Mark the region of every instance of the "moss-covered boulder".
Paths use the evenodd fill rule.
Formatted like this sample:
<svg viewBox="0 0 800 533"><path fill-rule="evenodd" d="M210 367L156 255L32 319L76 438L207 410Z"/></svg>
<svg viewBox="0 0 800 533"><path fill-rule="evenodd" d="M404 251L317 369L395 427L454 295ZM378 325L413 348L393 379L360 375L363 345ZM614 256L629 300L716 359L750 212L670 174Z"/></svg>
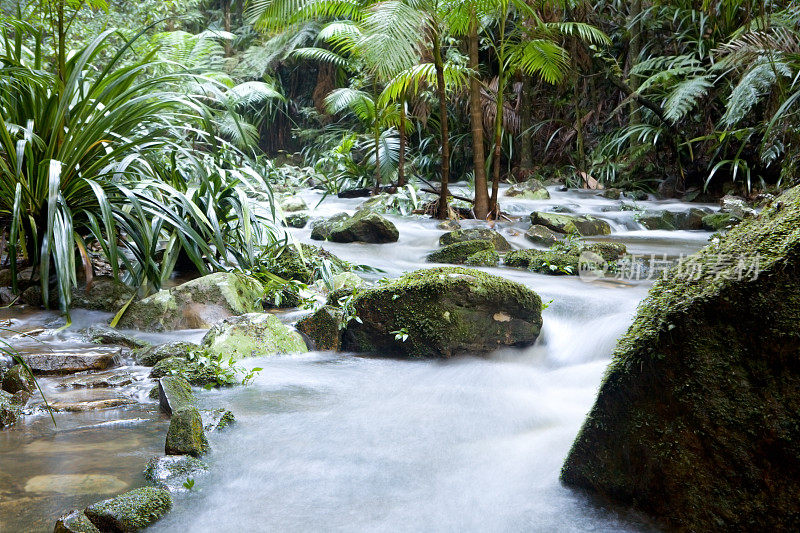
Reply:
<svg viewBox="0 0 800 533"><path fill-rule="evenodd" d="M167 290L163 290L149 297L134 303L128 308L118 325L121 329L134 329L154 331L207 328L228 317L257 311L262 308L261 301L265 292L263 285L254 278L240 274L223 272L208 275Z"/></svg>
<svg viewBox="0 0 800 533"><path fill-rule="evenodd" d="M175 357L187 359L191 353L199 348L197 344L179 341L168 343L136 350L133 354L138 365L154 367L158 362L168 358Z"/></svg>
<svg viewBox="0 0 800 533"><path fill-rule="evenodd" d="M158 379L158 393L159 403L162 410L169 415L177 411L197 406L197 399L192 391L190 383L183 376L166 376Z"/></svg>
<svg viewBox="0 0 800 533"><path fill-rule="evenodd" d="M195 457L205 454L209 449L209 444L205 434L202 417L198 409L194 407L188 407L172 413L165 443L165 454L170 455L189 455Z"/></svg>
<svg viewBox="0 0 800 533"><path fill-rule="evenodd" d="M264 313L254 313L227 319L209 330L203 339L201 347L203 351L213 356L220 355L227 359L231 357L235 360L256 356L296 353L303 353L308 351L304 341L299 333L281 322L275 315Z"/></svg>
<svg viewBox="0 0 800 533"><path fill-rule="evenodd" d="M117 532L124 533L135 532L148 527L156 522L172 509L172 498L167 490L148 487L133 490L116 497L96 503L86 508L84 513L98 529L104 532Z"/></svg>
<svg viewBox="0 0 800 533"><path fill-rule="evenodd" d="M457 242L445 246L427 256L427 261L434 263L462 264L466 262L467 258L477 253L485 251L494 251L494 247L491 241L479 240L470 240L472 241Z"/></svg>
<svg viewBox="0 0 800 533"><path fill-rule="evenodd" d="M276 259L270 270L273 274L286 280L295 280L305 284L311 284L314 280L314 273L325 262L331 266L334 274L348 271L352 268L348 263L320 247L301 243L299 246L290 246L285 248Z"/></svg>
<svg viewBox="0 0 800 533"><path fill-rule="evenodd" d="M101 533L99 529L93 524L85 514L83 510L74 510L63 515L58 519L54 528L54 533Z"/></svg>
<svg viewBox="0 0 800 533"><path fill-rule="evenodd" d="M564 235L559 234L544 226L537 224L528 229L525 234L526 239L535 244L543 246L549 247L557 243Z"/></svg>
<svg viewBox="0 0 800 533"><path fill-rule="evenodd" d="M280 206L283 212L288 213L294 213L307 210L308 206L302 197L298 195L293 195L291 196L287 196L281 199Z"/></svg>
<svg viewBox="0 0 800 533"><path fill-rule="evenodd" d="M545 250L527 249L528 250L519 250L508 253L504 258L504 264L509 267L520 268L543 274L560 276L561 275L577 275L579 270L579 256L574 254L557 252L549 250Z"/></svg>
<svg viewBox="0 0 800 533"><path fill-rule="evenodd" d="M204 431L209 432L220 431L225 429L236 423L236 419L234 414L231 411L224 408L212 409L200 410L200 412L203 423Z"/></svg>
<svg viewBox="0 0 800 533"><path fill-rule="evenodd" d="M4 374L2 382L2 390L3 390L13 395L19 391L25 391L32 394L35 390L35 384L34 379L30 372L21 364L17 364L12 367Z"/></svg>
<svg viewBox="0 0 800 533"><path fill-rule="evenodd" d="M608 222L586 215L580 216L576 216L564 214L539 212L532 212L530 217L532 225L541 225L558 233L585 236L607 235L611 233L611 228Z"/></svg>
<svg viewBox="0 0 800 533"><path fill-rule="evenodd" d="M285 219L285 224L287 227L299 229L306 227L311 217L307 214L299 213L294 213L286 216Z"/></svg>
<svg viewBox="0 0 800 533"><path fill-rule="evenodd" d="M343 349L383 356L416 357L450 357L462 354L484 354L505 346L527 346L535 341L541 329L541 300L535 292L515 282L479 271L456 267L440 267L413 272L382 286L357 293L352 302L352 308L358 320L350 319L343 336Z"/></svg>
<svg viewBox="0 0 800 533"><path fill-rule="evenodd" d="M505 196L530 200L545 200L550 199L550 194L544 185L538 179L531 179L527 181L513 185L506 190Z"/></svg>
<svg viewBox="0 0 800 533"><path fill-rule="evenodd" d="M472 267L495 267L499 265L501 258L497 251L491 249L487 250L481 251L468 256L464 262L464 265Z"/></svg>
<svg viewBox="0 0 800 533"><path fill-rule="evenodd" d="M605 262L613 262L618 260L627 253L627 248L625 244L613 242L594 242L592 243L583 243L579 248L579 253L589 252L599 255Z"/></svg>
<svg viewBox="0 0 800 533"><path fill-rule="evenodd" d="M316 240L325 240L342 243L360 242L365 243L388 243L397 242L399 238L399 232L394 224L380 215L362 209L351 216L341 213L327 220L319 221L312 226L311 239Z"/></svg>
<svg viewBox="0 0 800 533"><path fill-rule="evenodd" d="M501 234L493 230L485 228L472 228L452 231L441 236L439 240L440 245L446 246L462 242L481 240L491 242L495 250L502 252L511 250L511 246Z"/></svg>
<svg viewBox="0 0 800 533"><path fill-rule="evenodd" d="M208 385L217 386L218 382L217 376L211 367L194 360L191 361L182 357L170 357L160 361L154 366L149 375L152 378L161 378L167 376L179 376L185 378L191 385L195 386L204 387Z"/></svg>
<svg viewBox="0 0 800 533"><path fill-rule="evenodd" d="M300 320L296 326L297 330L307 336L313 344L315 349L321 351L339 351L341 344L341 328L343 317L341 309L330 306L326 306L321 308L312 314Z"/></svg>
<svg viewBox="0 0 800 533"><path fill-rule="evenodd" d="M712 244L669 271L655 283L628 332L620 340L595 403L566 460L561 477L567 485L584 489L626 506L631 505L662 520L668 528L683 531L795 531L800 525L800 298L800 188L787 192L758 218L732 229L717 245Z"/></svg>
<svg viewBox="0 0 800 533"><path fill-rule="evenodd" d="M702 228L708 231L719 231L728 229L740 223L742 219L738 218L731 214L726 212L717 213L706 215L702 220Z"/></svg>

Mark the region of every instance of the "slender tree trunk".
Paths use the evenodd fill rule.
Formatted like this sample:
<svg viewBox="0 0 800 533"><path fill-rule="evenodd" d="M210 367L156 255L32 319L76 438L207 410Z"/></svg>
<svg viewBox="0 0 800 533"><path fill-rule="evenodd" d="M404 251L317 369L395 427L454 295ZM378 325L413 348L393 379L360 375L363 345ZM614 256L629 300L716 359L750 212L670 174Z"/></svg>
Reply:
<svg viewBox="0 0 800 533"><path fill-rule="evenodd" d="M406 110L405 108L406 104L405 97L402 97L400 103L400 113L399 136L400 140L398 166L398 175L397 186L401 187L405 186L406 179L405 174L405 161L406 139Z"/></svg>
<svg viewBox="0 0 800 533"><path fill-rule="evenodd" d="M476 11L473 4L471 15L470 28L468 37L469 51L469 67L474 73L470 80L470 112L473 149L473 161L475 181L474 214L477 219L485 220L489 212L489 202L485 155L484 136L481 102L481 90L479 77L479 47L478 24Z"/></svg>
<svg viewBox="0 0 800 533"><path fill-rule="evenodd" d="M629 68L633 68L637 62L641 51L643 39L642 32L643 29L641 23L640 18L642 10L642 0L635 0L631 2L630 17L633 23L632 28L632 35L629 47ZM641 113L638 101L632 100L630 105L631 111L629 122L630 125L635 125L641 123ZM629 77L629 82L631 87L635 92L639 87L639 79L634 77Z"/></svg>
<svg viewBox="0 0 800 533"><path fill-rule="evenodd" d="M434 61L437 78L437 92L439 97L440 117L441 143L441 176L440 197L437 210L437 218L441 219L445 219L449 217L448 199L449 194L448 189L450 173L450 157L449 134L444 67L441 51L440 35L436 34L433 39L433 49Z"/></svg>
<svg viewBox="0 0 800 533"><path fill-rule="evenodd" d="M380 191L381 184L382 178L381 173L381 169L379 153L380 145L380 133L381 133L379 120L376 118L374 130L375 154L375 185L374 190L376 194Z"/></svg>
<svg viewBox="0 0 800 533"><path fill-rule="evenodd" d="M506 79L505 64L505 26L507 13L502 13L500 23L498 69L498 83L496 97L496 110L494 140L492 188L492 193L490 203L490 214L497 218L499 214L498 198L499 192L499 186L501 167L502 145L502 136L504 113L504 95Z"/></svg>
<svg viewBox="0 0 800 533"><path fill-rule="evenodd" d="M64 86L66 79L66 44L65 21L65 14L64 10L65 6L65 1L58 1L57 8L57 36L58 40L57 59L58 77Z"/></svg>
<svg viewBox="0 0 800 533"><path fill-rule="evenodd" d="M231 0L222 0L223 6L223 10L224 30L227 32L231 32L232 23ZM225 55L229 57L233 54L233 48L231 40L226 39L224 44L225 50Z"/></svg>
<svg viewBox="0 0 800 533"><path fill-rule="evenodd" d="M532 139L530 130L532 125L532 104L530 94L533 89L533 79L529 76L523 73L522 86L522 90L520 95L521 101L521 124L520 147L520 169L524 176L533 171Z"/></svg>

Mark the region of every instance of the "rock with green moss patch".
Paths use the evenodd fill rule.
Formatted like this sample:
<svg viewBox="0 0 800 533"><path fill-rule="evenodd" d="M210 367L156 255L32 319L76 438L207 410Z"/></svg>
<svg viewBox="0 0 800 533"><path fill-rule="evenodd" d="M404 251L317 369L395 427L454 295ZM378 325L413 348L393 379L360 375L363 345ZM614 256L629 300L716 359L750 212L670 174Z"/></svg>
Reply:
<svg viewBox="0 0 800 533"><path fill-rule="evenodd" d="M20 415L20 405L15 400L15 396L5 391L0 390L0 429L14 425L17 421Z"/></svg>
<svg viewBox="0 0 800 533"><path fill-rule="evenodd" d="M101 533L89 519L85 514L83 510L73 510L60 517L57 521L54 529L54 533Z"/></svg>
<svg viewBox="0 0 800 533"><path fill-rule="evenodd" d="M314 345L314 349L321 351L339 351L341 343L340 335L341 331L340 327L342 322L343 316L341 309L331 306L326 306L321 308L312 314L300 320L296 325L296 329L308 337Z"/></svg>
<svg viewBox="0 0 800 533"><path fill-rule="evenodd" d="M443 230L449 232L461 229L461 224L457 220L449 219L441 222L437 224L437 229Z"/></svg>
<svg viewBox="0 0 800 533"><path fill-rule="evenodd" d="M148 342L138 339L131 335L105 325L99 324L87 328L84 334L91 343L98 344L121 346L133 349L141 349L151 346Z"/></svg>
<svg viewBox="0 0 800 533"><path fill-rule="evenodd" d="M3 390L13 395L19 391L25 391L29 393L33 393L35 389L35 384L33 376L30 373L22 364L17 364L12 367L4 374L2 382L2 390Z"/></svg>
<svg viewBox="0 0 800 533"><path fill-rule="evenodd" d="M719 231L730 228L740 223L741 219L734 216L729 213L716 213L705 216L702 220L703 229L710 231Z"/></svg>
<svg viewBox="0 0 800 533"><path fill-rule="evenodd" d="M441 267L416 271L376 288L360 291L353 300L352 307L359 320L350 320L343 335L343 349L382 356L417 357L450 357L462 354L484 354L503 347L514 346L527 346L535 342L541 328L541 300L536 293L520 284L476 270L456 267Z"/></svg>
<svg viewBox="0 0 800 533"><path fill-rule="evenodd" d="M564 483L649 514L664 522L668 529L679 531L793 531L800 528L800 430L797 417L800 412L800 284L800 189L794 187L757 218L745 221L716 242L687 259L688 263L668 271L655 283L627 333L620 339L596 401L567 458L561 476ZM686 264L691 264L691 275L687 275Z"/></svg>
<svg viewBox="0 0 800 533"><path fill-rule="evenodd" d="M119 328L155 331L207 328L228 317L257 311L262 308L261 303L265 290L261 283L252 277L239 274L222 272L208 275L167 290L163 290L130 306L118 324Z"/></svg>
<svg viewBox="0 0 800 533"><path fill-rule="evenodd" d="M294 280L306 284L311 284L314 280L314 274L325 262L331 266L334 274L349 271L351 267L348 263L320 247L304 244L286 247L276 259L274 264L270 271L277 276L289 281Z"/></svg>
<svg viewBox="0 0 800 533"><path fill-rule="evenodd" d="M236 423L236 419L233 413L229 410L222 408L216 408L218 409L202 410L200 412L203 422L203 427L206 432L221 431Z"/></svg>
<svg viewBox="0 0 800 533"><path fill-rule="evenodd" d="M462 264L471 256L479 252L488 251L494 251L494 247L491 241L483 240L471 240L469 241L457 242L445 246L441 249L431 253L427 257L427 262L437 263Z"/></svg>
<svg viewBox="0 0 800 533"><path fill-rule="evenodd" d="M580 246L580 252L589 252L594 253L602 257L603 260L607 262L613 262L618 260L627 253L627 248L625 244L613 242L594 242L592 243L585 243Z"/></svg>
<svg viewBox="0 0 800 533"><path fill-rule="evenodd" d="M511 246L501 234L493 230L486 228L472 228L453 231L442 235L439 240L440 245L445 246L463 242L480 240L491 242L494 249L500 252L511 250Z"/></svg>
<svg viewBox="0 0 800 533"><path fill-rule="evenodd" d="M484 250L471 255L464 261L464 265L472 267L495 267L499 265L500 261L500 255L494 250Z"/></svg>
<svg viewBox="0 0 800 533"><path fill-rule="evenodd" d="M282 210L286 213L294 213L307 210L308 206L302 197L298 195L284 197L280 202L280 206Z"/></svg>
<svg viewBox="0 0 800 533"><path fill-rule="evenodd" d="M189 479L196 480L208 473L209 469L208 465L200 459L187 455L173 455L169 456L155 457L149 460L143 473L146 480L162 489L167 490L171 493L189 491L183 484Z"/></svg>
<svg viewBox="0 0 800 533"><path fill-rule="evenodd" d="M200 347L196 344L187 342L177 341L155 346L153 346L135 351L134 354L137 364L144 366L155 366L158 362L171 357L175 357L187 359L191 353Z"/></svg>
<svg viewBox="0 0 800 533"><path fill-rule="evenodd" d="M611 228L608 222L586 215L580 216L576 216L564 214L539 212L532 212L530 217L532 225L540 225L559 233L585 236L606 235L611 234Z"/></svg>
<svg viewBox="0 0 800 533"><path fill-rule="evenodd" d="M191 388L190 384L184 377L178 376L166 376L158 379L158 386L159 392L158 396L161 409L169 415L176 411L193 407L197 405L197 400Z"/></svg>
<svg viewBox="0 0 800 533"><path fill-rule="evenodd" d="M299 333L281 322L275 315L264 313L254 313L236 317L232 317L211 328L202 340L202 349L211 356L221 355L226 359L231 358L238 360L249 357L296 353L303 353L308 351L304 341Z"/></svg>
<svg viewBox="0 0 800 533"><path fill-rule="evenodd" d="M354 215L350 216L345 213L341 213L327 220L317 222L313 225L311 237L314 240L325 240L342 243L360 242L365 243L386 243L397 242L399 238L399 232L393 223L380 215L365 210L357 211Z"/></svg>
<svg viewBox="0 0 800 533"><path fill-rule="evenodd" d="M178 411L173 411L165 442L165 454L170 455L188 455L196 457L206 453L210 448L205 433L202 417L198 409L194 407L188 407Z"/></svg>
<svg viewBox="0 0 800 533"><path fill-rule="evenodd" d="M550 194L544 185L538 179L531 179L527 181L513 185L506 190L505 196L530 200L546 200L550 199Z"/></svg>
<svg viewBox="0 0 800 533"><path fill-rule="evenodd" d="M73 308L103 311L115 313L119 310L135 296L136 292L133 288L120 281L110 277L101 276L93 279L89 285L77 288L72 291L71 304Z"/></svg>
<svg viewBox="0 0 800 533"><path fill-rule="evenodd" d="M526 249L528 250L519 250L508 253L504 258L504 264L507 266L526 269L543 274L560 276L561 275L577 275L579 267L579 257L576 255L545 250Z"/></svg>
<svg viewBox="0 0 800 533"><path fill-rule="evenodd" d="M151 487L147 487L133 490L116 497L93 504L85 509L85 514L98 529L105 531L126 533L139 531L152 525L170 511L172 507L172 498L169 492L165 490Z"/></svg>
<svg viewBox="0 0 800 533"><path fill-rule="evenodd" d="M213 370L208 365L203 365L196 361L190 361L184 358L178 357L170 357L160 361L154 366L149 375L152 378L161 378L167 376L180 376L184 378L192 385L202 387L209 385L216 386L218 383L217 377Z"/></svg>
<svg viewBox="0 0 800 533"><path fill-rule="evenodd" d="M615 188L610 188L603 191L600 196L607 199L616 200L620 200L622 193L621 189Z"/></svg>
<svg viewBox="0 0 800 533"><path fill-rule="evenodd" d="M290 214L285 217L285 224L287 227L299 229L305 228L311 218L308 214L294 213L295 214Z"/></svg>
<svg viewBox="0 0 800 533"><path fill-rule="evenodd" d="M559 234L544 226L537 224L528 229L525 234L526 239L537 245L549 247L559 242L563 235Z"/></svg>
<svg viewBox="0 0 800 533"><path fill-rule="evenodd" d="M637 217L638 222L645 228L649 230L667 230L671 231L676 229L676 223L675 214L669 211L662 211L658 212L650 211L646 211Z"/></svg>

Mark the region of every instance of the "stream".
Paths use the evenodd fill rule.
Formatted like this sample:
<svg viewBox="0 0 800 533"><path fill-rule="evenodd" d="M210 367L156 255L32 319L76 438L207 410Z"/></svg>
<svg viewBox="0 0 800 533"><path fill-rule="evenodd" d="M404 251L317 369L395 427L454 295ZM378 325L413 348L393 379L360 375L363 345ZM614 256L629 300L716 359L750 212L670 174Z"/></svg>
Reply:
<svg viewBox="0 0 800 533"><path fill-rule="evenodd" d="M152 531L232 532L267 531L645 531L654 529L643 517L619 510L610 510L559 484L560 467L594 399L618 338L626 331L651 282L643 279L587 283L576 277L556 277L505 268L483 269L534 289L546 303L543 331L535 346L521 350L505 350L486 358L461 358L444 361L404 361L319 352L246 360L246 366L263 368L250 386L199 393L202 404L231 409L239 420L232 430L209 434L213 451L206 457L211 472L197 479L193 491L176 494L174 511L152 527ZM56 415L56 427L45 412L28 416L8 431L0 431L0 531L51 531L58 515L144 484L142 471L149 458L162 453L168 421L148 395L147 369L135 366L121 354L117 361L132 382L117 388L65 388L65 377L39 380L50 402L123 397L134 401L121 408ZM532 247L524 237L529 212L561 206L570 212L601 217L613 224L612 240L625 243L631 253L673 258L696 251L707 243L710 233L699 231L643 231L634 211L620 210L620 202L597 197L595 191L562 191L550 187L552 198L544 202L504 198L503 209L522 220L498 224L498 228L515 248ZM374 280L429 266L424 257L438 246L437 221L416 217L388 216L399 227L400 242L386 245L324 243L322 247L352 263L382 270L364 276ZM113 349L85 343L79 329L109 319L102 313L76 312L73 326L65 331L56 313L5 311L0 316L6 327L32 334L7 339L21 351ZM316 191L302 193L316 217L354 210L364 199L325 198ZM203 331L138 336L155 343L178 339L199 340ZM636 208L682 210L701 206L670 201L636 202ZM311 243L309 229L291 230L295 241ZM462 221L464 227L478 226L476 221Z"/></svg>

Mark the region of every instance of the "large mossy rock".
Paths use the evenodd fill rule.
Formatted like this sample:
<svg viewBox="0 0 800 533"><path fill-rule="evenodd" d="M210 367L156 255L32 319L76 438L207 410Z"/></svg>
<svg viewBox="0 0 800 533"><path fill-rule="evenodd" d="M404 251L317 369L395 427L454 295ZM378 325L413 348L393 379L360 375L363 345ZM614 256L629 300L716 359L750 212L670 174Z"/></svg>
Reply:
<svg viewBox="0 0 800 533"><path fill-rule="evenodd" d="M197 344L179 341L175 341L160 345L148 347L136 350L133 353L137 364L144 366L148 366L153 367L161 361L168 358L175 357L188 359L190 354L200 348Z"/></svg>
<svg viewBox="0 0 800 533"><path fill-rule="evenodd" d="M540 225L558 233L585 236L608 235L611 233L611 228L608 222L587 215L581 216L576 216L564 214L539 212L532 212L530 217L532 225Z"/></svg>
<svg viewBox="0 0 800 533"><path fill-rule="evenodd" d="M345 213L341 213L327 220L319 221L312 226L311 238L315 240L324 240L341 243L361 242L366 243L388 243L397 242L399 238L399 233L396 227L392 222L377 214L362 209L351 216Z"/></svg>
<svg viewBox="0 0 800 533"><path fill-rule="evenodd" d="M502 252L511 250L511 246L501 234L493 230L485 228L473 228L471 229L461 229L449 232L441 236L439 240L440 245L446 246L462 242L481 240L490 242L495 250Z"/></svg>
<svg viewBox="0 0 800 533"><path fill-rule="evenodd" d="M382 356L419 357L449 357L461 354L484 354L505 346L528 346L538 337L542 323L540 298L535 292L515 282L479 271L456 267L442 267L413 272L382 286L357 293L351 304L357 320L353 319L348 323L343 336L343 349Z"/></svg>
<svg viewBox="0 0 800 533"><path fill-rule="evenodd" d="M168 290L163 290L130 306L118 324L118 328L158 331L207 328L228 317L258 311L261 307L261 300L266 292L260 282L253 278L235 273L215 273L191 281Z"/></svg>
<svg viewBox="0 0 800 533"><path fill-rule="evenodd" d="M83 510L74 510L63 515L58 519L54 528L54 533L101 533L89 519L85 514Z"/></svg>
<svg viewBox="0 0 800 533"><path fill-rule="evenodd" d="M348 263L320 247L304 244L297 246L287 246L276 259L270 272L286 280L295 280L305 284L311 284L314 280L314 272L319 269L325 261L331 266L334 274L350 271L351 267Z"/></svg>
<svg viewBox="0 0 800 533"><path fill-rule="evenodd" d="M297 330L306 335L314 345L315 349L321 351L339 351L341 344L341 326L343 318L342 310L332 306L324 306L312 314L300 320L296 326Z"/></svg>
<svg viewBox="0 0 800 533"><path fill-rule="evenodd" d="M168 491L159 488L147 487L133 490L116 497L96 503L86 508L84 513L99 530L105 532L119 532L126 533L139 531L153 524L172 509L172 498Z"/></svg>
<svg viewBox="0 0 800 533"><path fill-rule="evenodd" d="M209 444L205 434L202 417L198 409L194 407L187 407L177 411L172 412L169 426L165 442L165 454L170 455L189 455L195 457L205 454L209 449Z"/></svg>
<svg viewBox="0 0 800 533"><path fill-rule="evenodd" d="M78 308L111 312L116 312L120 309L136 294L135 290L119 280L104 276L95 278L86 286L73 290L72 295L71 304L73 308Z"/></svg>
<svg viewBox="0 0 800 533"><path fill-rule="evenodd" d="M169 357L158 362L150 372L149 377L158 379L167 376L179 376L184 378L192 385L200 387L219 385L218 377L212 368L208 365L202 364L198 361L191 361L182 357Z"/></svg>
<svg viewBox="0 0 800 533"><path fill-rule="evenodd" d="M800 283L800 188L795 188L783 195L759 217L734 228L716 245L708 246L655 283L626 335L620 340L596 402L574 444L561 473L563 482L654 515L672 529L686 531L794 531L800 529Z"/></svg>
<svg viewBox="0 0 800 533"><path fill-rule="evenodd" d="M525 250L519 250L508 253L504 258L504 264L510 267L527 269L534 272L550 275L577 275L579 271L579 255L577 254L558 252L550 250L527 249Z"/></svg>
<svg viewBox="0 0 800 533"><path fill-rule="evenodd" d="M232 358L237 360L249 357L296 353L306 353L308 349L301 335L296 331L282 323L275 315L264 313L254 313L227 319L209 330L202 342L202 350L213 356L222 355L225 359Z"/></svg>

